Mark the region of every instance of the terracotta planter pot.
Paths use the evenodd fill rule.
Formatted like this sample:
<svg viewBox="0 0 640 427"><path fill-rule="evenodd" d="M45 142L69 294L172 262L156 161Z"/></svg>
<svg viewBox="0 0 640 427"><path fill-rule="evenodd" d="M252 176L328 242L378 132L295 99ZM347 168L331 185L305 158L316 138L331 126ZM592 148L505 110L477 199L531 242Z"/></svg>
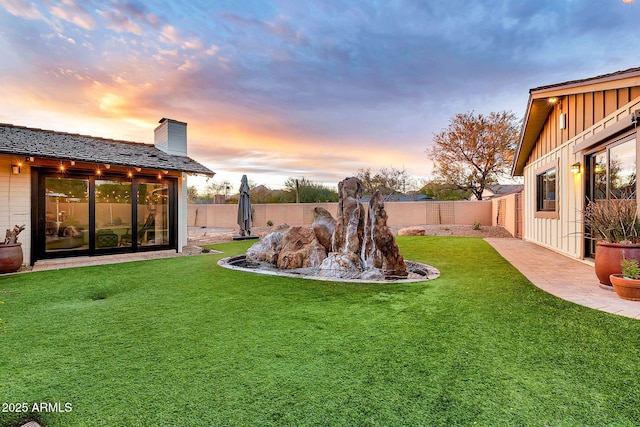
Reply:
<svg viewBox="0 0 640 427"><path fill-rule="evenodd" d="M621 261L623 258L640 260L640 244L625 244L615 243L597 242L595 256L595 269L596 275L601 283L611 287L610 275L622 273Z"/></svg>
<svg viewBox="0 0 640 427"><path fill-rule="evenodd" d="M23 254L22 250L21 243L13 244L6 245L0 244L0 273L9 273L18 271L22 265L23 261Z"/></svg>
<svg viewBox="0 0 640 427"><path fill-rule="evenodd" d="M640 301L640 280L634 279L630 279L626 278L621 274L612 274L610 277L613 287L618 296L623 299L636 301Z"/></svg>

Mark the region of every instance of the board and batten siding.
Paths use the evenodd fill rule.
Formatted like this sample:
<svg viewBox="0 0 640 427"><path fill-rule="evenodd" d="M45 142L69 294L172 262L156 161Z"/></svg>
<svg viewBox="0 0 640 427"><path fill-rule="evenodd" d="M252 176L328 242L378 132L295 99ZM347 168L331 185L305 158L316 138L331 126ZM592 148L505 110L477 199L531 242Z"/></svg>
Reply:
<svg viewBox="0 0 640 427"><path fill-rule="evenodd" d="M634 99L640 98L640 85L628 88L613 89L566 95L561 97L560 101L551 112L542 130L538 140L528 159L529 164L544 157L549 153L579 136L585 131L622 108ZM560 114L566 114L566 129L559 129Z"/></svg>
<svg viewBox="0 0 640 427"><path fill-rule="evenodd" d="M12 156L0 155L0 231L3 234L1 238L4 242L5 230L12 228L15 225L26 225L25 229L19 236L18 241L22 243L23 255L23 263L29 265L30 261L31 247L31 175L29 165L23 162L20 174L13 174L11 167L17 158Z"/></svg>
<svg viewBox="0 0 640 427"><path fill-rule="evenodd" d="M584 238L582 213L584 208L585 195L584 152L574 153L574 148L584 141L631 115L635 110L640 109L640 91L638 96L620 108L615 110L557 147L547 142L548 135L553 133L552 127L557 127L557 116L551 114L536 145L537 156L532 155L524 169L524 180L525 184L523 204L524 216L524 230L523 239L537 244L574 258L580 259L584 258ZM558 189L556 201L558 205L558 218L536 218L536 175L542 168L551 167L557 163L557 183ZM584 172L574 175L569 169L576 161L581 163Z"/></svg>

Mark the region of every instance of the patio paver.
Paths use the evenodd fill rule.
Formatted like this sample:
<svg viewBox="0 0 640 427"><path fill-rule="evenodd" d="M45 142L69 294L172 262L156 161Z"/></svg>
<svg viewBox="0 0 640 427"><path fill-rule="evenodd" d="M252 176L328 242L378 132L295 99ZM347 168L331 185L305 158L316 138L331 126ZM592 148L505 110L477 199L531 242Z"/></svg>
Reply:
<svg viewBox="0 0 640 427"><path fill-rule="evenodd" d="M541 289L557 297L591 308L631 318L640 319L640 302L624 300L618 297L614 291L601 288L595 274L593 265L582 261L576 260L532 243L513 238L485 238L487 242L493 246L496 251L508 261L535 285Z"/></svg>
<svg viewBox="0 0 640 427"><path fill-rule="evenodd" d="M88 266L111 264L125 262L174 257L181 255L174 250L157 251L133 253L107 255L90 257L89 256L44 260L37 261L34 265L32 271L39 271Z"/></svg>

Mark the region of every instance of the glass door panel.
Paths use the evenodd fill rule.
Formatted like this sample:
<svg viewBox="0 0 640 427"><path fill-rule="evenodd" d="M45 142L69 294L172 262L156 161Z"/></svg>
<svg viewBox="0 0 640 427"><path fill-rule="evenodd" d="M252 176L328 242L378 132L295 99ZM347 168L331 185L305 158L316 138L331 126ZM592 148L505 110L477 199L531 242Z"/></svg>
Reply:
<svg viewBox="0 0 640 427"><path fill-rule="evenodd" d="M169 225L169 186L165 183L149 183L141 182L138 185L137 202L137 237L139 246L168 245L170 232Z"/></svg>
<svg viewBox="0 0 640 427"><path fill-rule="evenodd" d="M131 247L133 242L132 235L132 186L130 182L124 182L108 180L95 180L95 248L98 249L120 247Z"/></svg>
<svg viewBox="0 0 640 427"><path fill-rule="evenodd" d="M636 150L635 141L634 139L612 147L609 151L609 172L610 198L635 198L636 190Z"/></svg>
<svg viewBox="0 0 640 427"><path fill-rule="evenodd" d="M89 246L89 179L46 177L45 182L45 208L46 212L45 221L45 252L53 252L76 250L87 250Z"/></svg>
<svg viewBox="0 0 640 427"><path fill-rule="evenodd" d="M609 199L624 198L636 198L636 142L634 137L616 145L612 144L603 150L588 156L587 161L589 169L586 204L593 203L607 203ZM585 256L589 257L595 255L595 239L591 231L585 226Z"/></svg>
<svg viewBox="0 0 640 427"><path fill-rule="evenodd" d="M590 156L590 169L592 172L592 177L591 179L592 185L591 193L588 198L593 201L600 200L607 200L607 170L606 151Z"/></svg>

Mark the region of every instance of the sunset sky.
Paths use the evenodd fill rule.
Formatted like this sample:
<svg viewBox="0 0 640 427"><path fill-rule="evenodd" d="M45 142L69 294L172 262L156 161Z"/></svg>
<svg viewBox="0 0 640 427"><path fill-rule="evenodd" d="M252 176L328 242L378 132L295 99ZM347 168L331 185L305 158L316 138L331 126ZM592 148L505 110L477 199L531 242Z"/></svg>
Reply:
<svg viewBox="0 0 640 427"><path fill-rule="evenodd" d="M0 122L140 142L153 143L153 130L163 116L188 123L189 155L218 173L214 180L240 184L241 174L247 174L251 182L280 188L287 177L304 178L332 186L361 168L403 167L414 177L429 177L432 167L425 154L434 134L445 128L456 113L511 110L520 117L524 114L530 88L603 74L640 66L638 43L640 39L640 1L625 3L621 0L488 0L484 1L434 0L348 0L227 0L211 1L43 0L0 0Z"/></svg>

